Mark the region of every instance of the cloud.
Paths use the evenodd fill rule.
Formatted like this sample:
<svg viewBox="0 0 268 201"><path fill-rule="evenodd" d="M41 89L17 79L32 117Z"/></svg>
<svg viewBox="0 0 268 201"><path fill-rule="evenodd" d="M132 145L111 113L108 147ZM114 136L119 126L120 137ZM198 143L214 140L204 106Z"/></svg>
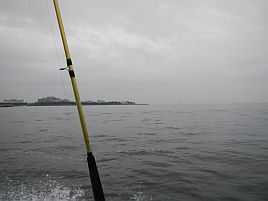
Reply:
<svg viewBox="0 0 268 201"><path fill-rule="evenodd" d="M192 0L169 1L159 0L149 0L127 1L122 0L110 1L80 0L82 1L60 1L61 11L78 80L85 99L104 98L127 98L140 102L160 103L177 102L268 102L268 96L266 92L267 80L267 59L268 43L267 39L268 5L267 1L236 0L215 1L209 0L200 1ZM0 2L0 41L1 81L0 86L2 98L14 97L24 91L27 98L32 99L40 96L60 94L60 90L55 86L61 78L57 68L65 67L65 58L57 25L52 2L48 1L48 11L45 1L28 0L27 2L11 0ZM6 90L6 86L10 86L10 91ZM66 72L66 82L69 77Z"/></svg>

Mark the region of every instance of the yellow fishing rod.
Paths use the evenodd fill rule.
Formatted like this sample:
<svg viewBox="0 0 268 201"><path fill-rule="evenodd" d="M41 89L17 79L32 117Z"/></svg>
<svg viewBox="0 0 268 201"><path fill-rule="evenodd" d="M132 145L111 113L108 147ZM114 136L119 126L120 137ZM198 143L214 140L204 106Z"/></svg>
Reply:
<svg viewBox="0 0 268 201"><path fill-rule="evenodd" d="M69 72L70 77L75 98L78 112L82 130L83 135L86 148L87 155L87 159L90 176L92 187L94 197L95 201L105 201L105 199L97 167L95 159L92 153L91 147L89 142L89 138L84 115L82 107L78 89L75 77L75 75L69 50L66 37L62 20L59 7L58 0L53 0L60 32L64 49L67 63L67 68Z"/></svg>

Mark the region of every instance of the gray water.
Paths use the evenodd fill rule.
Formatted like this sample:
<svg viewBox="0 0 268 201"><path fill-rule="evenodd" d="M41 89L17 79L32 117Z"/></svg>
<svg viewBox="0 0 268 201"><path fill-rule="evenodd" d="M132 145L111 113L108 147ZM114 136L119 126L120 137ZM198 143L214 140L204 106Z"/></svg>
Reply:
<svg viewBox="0 0 268 201"><path fill-rule="evenodd" d="M88 106L84 107L93 149L97 163L107 201L196 201L268 201L268 104L227 104L225 105L170 105L128 106ZM87 166L84 145L75 106L59 107L24 107L0 108L0 200L93 200Z"/></svg>

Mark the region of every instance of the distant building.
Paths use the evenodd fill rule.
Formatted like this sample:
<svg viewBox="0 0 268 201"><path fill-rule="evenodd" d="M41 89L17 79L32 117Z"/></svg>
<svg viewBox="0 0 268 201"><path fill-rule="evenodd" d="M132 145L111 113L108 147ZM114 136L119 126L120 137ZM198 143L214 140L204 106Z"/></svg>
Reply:
<svg viewBox="0 0 268 201"><path fill-rule="evenodd" d="M38 99L38 103L57 103L70 102L70 100L66 99L62 99L51 96L47 97L46 97Z"/></svg>
<svg viewBox="0 0 268 201"><path fill-rule="evenodd" d="M0 102L0 106L3 107L19 106L22 106L27 105L26 101L25 103L23 99L4 99L3 102Z"/></svg>
<svg viewBox="0 0 268 201"><path fill-rule="evenodd" d="M84 101L84 103L89 103L87 104L93 103L97 103L91 100L86 100L88 101Z"/></svg>
<svg viewBox="0 0 268 201"><path fill-rule="evenodd" d="M127 101L123 101L120 103L130 105L135 104L135 102Z"/></svg>
<svg viewBox="0 0 268 201"><path fill-rule="evenodd" d="M4 103L11 104L20 104L24 103L24 100L22 99L4 99Z"/></svg>

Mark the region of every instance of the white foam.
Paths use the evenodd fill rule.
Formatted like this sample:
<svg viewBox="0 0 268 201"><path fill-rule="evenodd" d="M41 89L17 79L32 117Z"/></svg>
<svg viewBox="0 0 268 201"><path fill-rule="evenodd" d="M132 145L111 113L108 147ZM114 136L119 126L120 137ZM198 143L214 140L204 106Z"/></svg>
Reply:
<svg viewBox="0 0 268 201"><path fill-rule="evenodd" d="M49 183L41 183L43 182L38 183L34 186L29 186L22 184L21 184L16 187L7 187L6 191L0 193L0 200L11 201L15 200L22 201L71 201L82 200L85 195L85 191L80 187L76 186L72 187L66 187L53 180L51 180L47 182Z"/></svg>

